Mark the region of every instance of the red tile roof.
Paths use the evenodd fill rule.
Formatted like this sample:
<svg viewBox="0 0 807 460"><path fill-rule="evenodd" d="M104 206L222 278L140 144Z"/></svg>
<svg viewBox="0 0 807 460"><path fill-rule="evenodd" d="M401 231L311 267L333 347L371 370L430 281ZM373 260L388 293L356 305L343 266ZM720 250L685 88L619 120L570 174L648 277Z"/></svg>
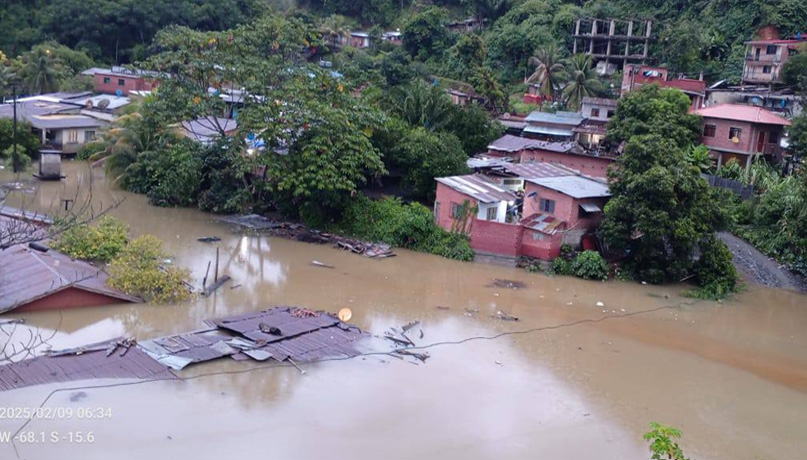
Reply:
<svg viewBox="0 0 807 460"><path fill-rule="evenodd" d="M706 118L712 118L774 125L788 126L792 123L784 118L768 110L758 107L735 104L719 104L714 106L700 109L692 112Z"/></svg>

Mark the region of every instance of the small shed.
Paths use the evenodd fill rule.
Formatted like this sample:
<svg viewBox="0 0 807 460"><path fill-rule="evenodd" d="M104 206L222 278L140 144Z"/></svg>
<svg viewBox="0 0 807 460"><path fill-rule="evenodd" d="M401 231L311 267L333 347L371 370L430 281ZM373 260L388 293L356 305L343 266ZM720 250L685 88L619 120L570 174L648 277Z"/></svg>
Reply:
<svg viewBox="0 0 807 460"><path fill-rule="evenodd" d="M41 180L60 180L64 178L61 173L61 152L57 150L44 149L39 151L39 172L34 176Z"/></svg>

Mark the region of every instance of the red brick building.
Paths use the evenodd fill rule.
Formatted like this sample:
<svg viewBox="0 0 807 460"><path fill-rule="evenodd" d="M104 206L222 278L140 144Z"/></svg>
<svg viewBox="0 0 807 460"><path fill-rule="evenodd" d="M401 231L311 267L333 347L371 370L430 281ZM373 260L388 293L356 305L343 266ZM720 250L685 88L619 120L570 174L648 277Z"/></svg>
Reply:
<svg viewBox="0 0 807 460"><path fill-rule="evenodd" d="M653 67L641 65L626 65L622 82L621 91L623 96L628 92L649 84L656 84L661 87L678 89L688 95L691 101L691 109L696 110L702 107L706 98L706 83L701 79L692 79L686 78L668 79L668 69L661 67Z"/></svg>
<svg viewBox="0 0 807 460"><path fill-rule="evenodd" d="M788 120L774 113L759 107L731 104L721 104L692 112L703 117L703 130L701 140L704 145L708 146L719 167L733 158L748 168L754 155L761 155L772 162L779 162L782 158L782 150L780 142L785 127L791 124Z"/></svg>
<svg viewBox="0 0 807 460"><path fill-rule="evenodd" d="M99 71L94 74L93 78L95 91L100 93L109 94L118 94L118 90L122 96L127 96L133 91L151 91L156 85L154 80L144 75L139 74L135 72L131 73L110 70L108 71Z"/></svg>
<svg viewBox="0 0 807 460"><path fill-rule="evenodd" d="M614 163L615 159L611 157L591 155L584 152L576 142L554 142L537 140L510 135L506 135L490 143L487 155L496 158L506 158L516 163L552 163L561 165L589 176L605 178L609 167Z"/></svg>

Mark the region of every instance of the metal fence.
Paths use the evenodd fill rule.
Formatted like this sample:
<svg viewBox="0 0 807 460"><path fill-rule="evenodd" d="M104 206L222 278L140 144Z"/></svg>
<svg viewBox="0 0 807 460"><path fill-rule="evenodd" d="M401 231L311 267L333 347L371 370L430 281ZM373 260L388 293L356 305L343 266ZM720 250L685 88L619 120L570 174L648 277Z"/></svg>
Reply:
<svg viewBox="0 0 807 460"><path fill-rule="evenodd" d="M750 199L754 193L754 187L750 185L746 185L741 182L712 175L704 175L705 180L706 179L710 186L728 189L735 193L743 200Z"/></svg>

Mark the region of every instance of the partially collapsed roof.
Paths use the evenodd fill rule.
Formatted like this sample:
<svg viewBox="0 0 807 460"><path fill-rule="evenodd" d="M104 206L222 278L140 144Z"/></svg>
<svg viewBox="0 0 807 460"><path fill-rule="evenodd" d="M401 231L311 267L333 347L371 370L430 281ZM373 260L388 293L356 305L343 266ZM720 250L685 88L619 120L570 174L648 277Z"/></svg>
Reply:
<svg viewBox="0 0 807 460"><path fill-rule="evenodd" d="M54 250L43 252L32 249L25 245L16 245L0 252L0 313L15 309L69 288L73 288L106 296L125 302L142 302L142 300L106 286L108 274L86 262L72 259L66 255Z"/></svg>
<svg viewBox="0 0 807 460"><path fill-rule="evenodd" d="M556 233L564 227L565 222L550 214L546 213L535 213L521 220L521 224L525 227L534 230L550 235L552 235Z"/></svg>
<svg viewBox="0 0 807 460"><path fill-rule="evenodd" d="M505 201L509 202L515 200L515 195L507 190L492 182L481 175L467 175L463 176L456 176L436 178L437 181L482 203L496 203L501 201Z"/></svg>

